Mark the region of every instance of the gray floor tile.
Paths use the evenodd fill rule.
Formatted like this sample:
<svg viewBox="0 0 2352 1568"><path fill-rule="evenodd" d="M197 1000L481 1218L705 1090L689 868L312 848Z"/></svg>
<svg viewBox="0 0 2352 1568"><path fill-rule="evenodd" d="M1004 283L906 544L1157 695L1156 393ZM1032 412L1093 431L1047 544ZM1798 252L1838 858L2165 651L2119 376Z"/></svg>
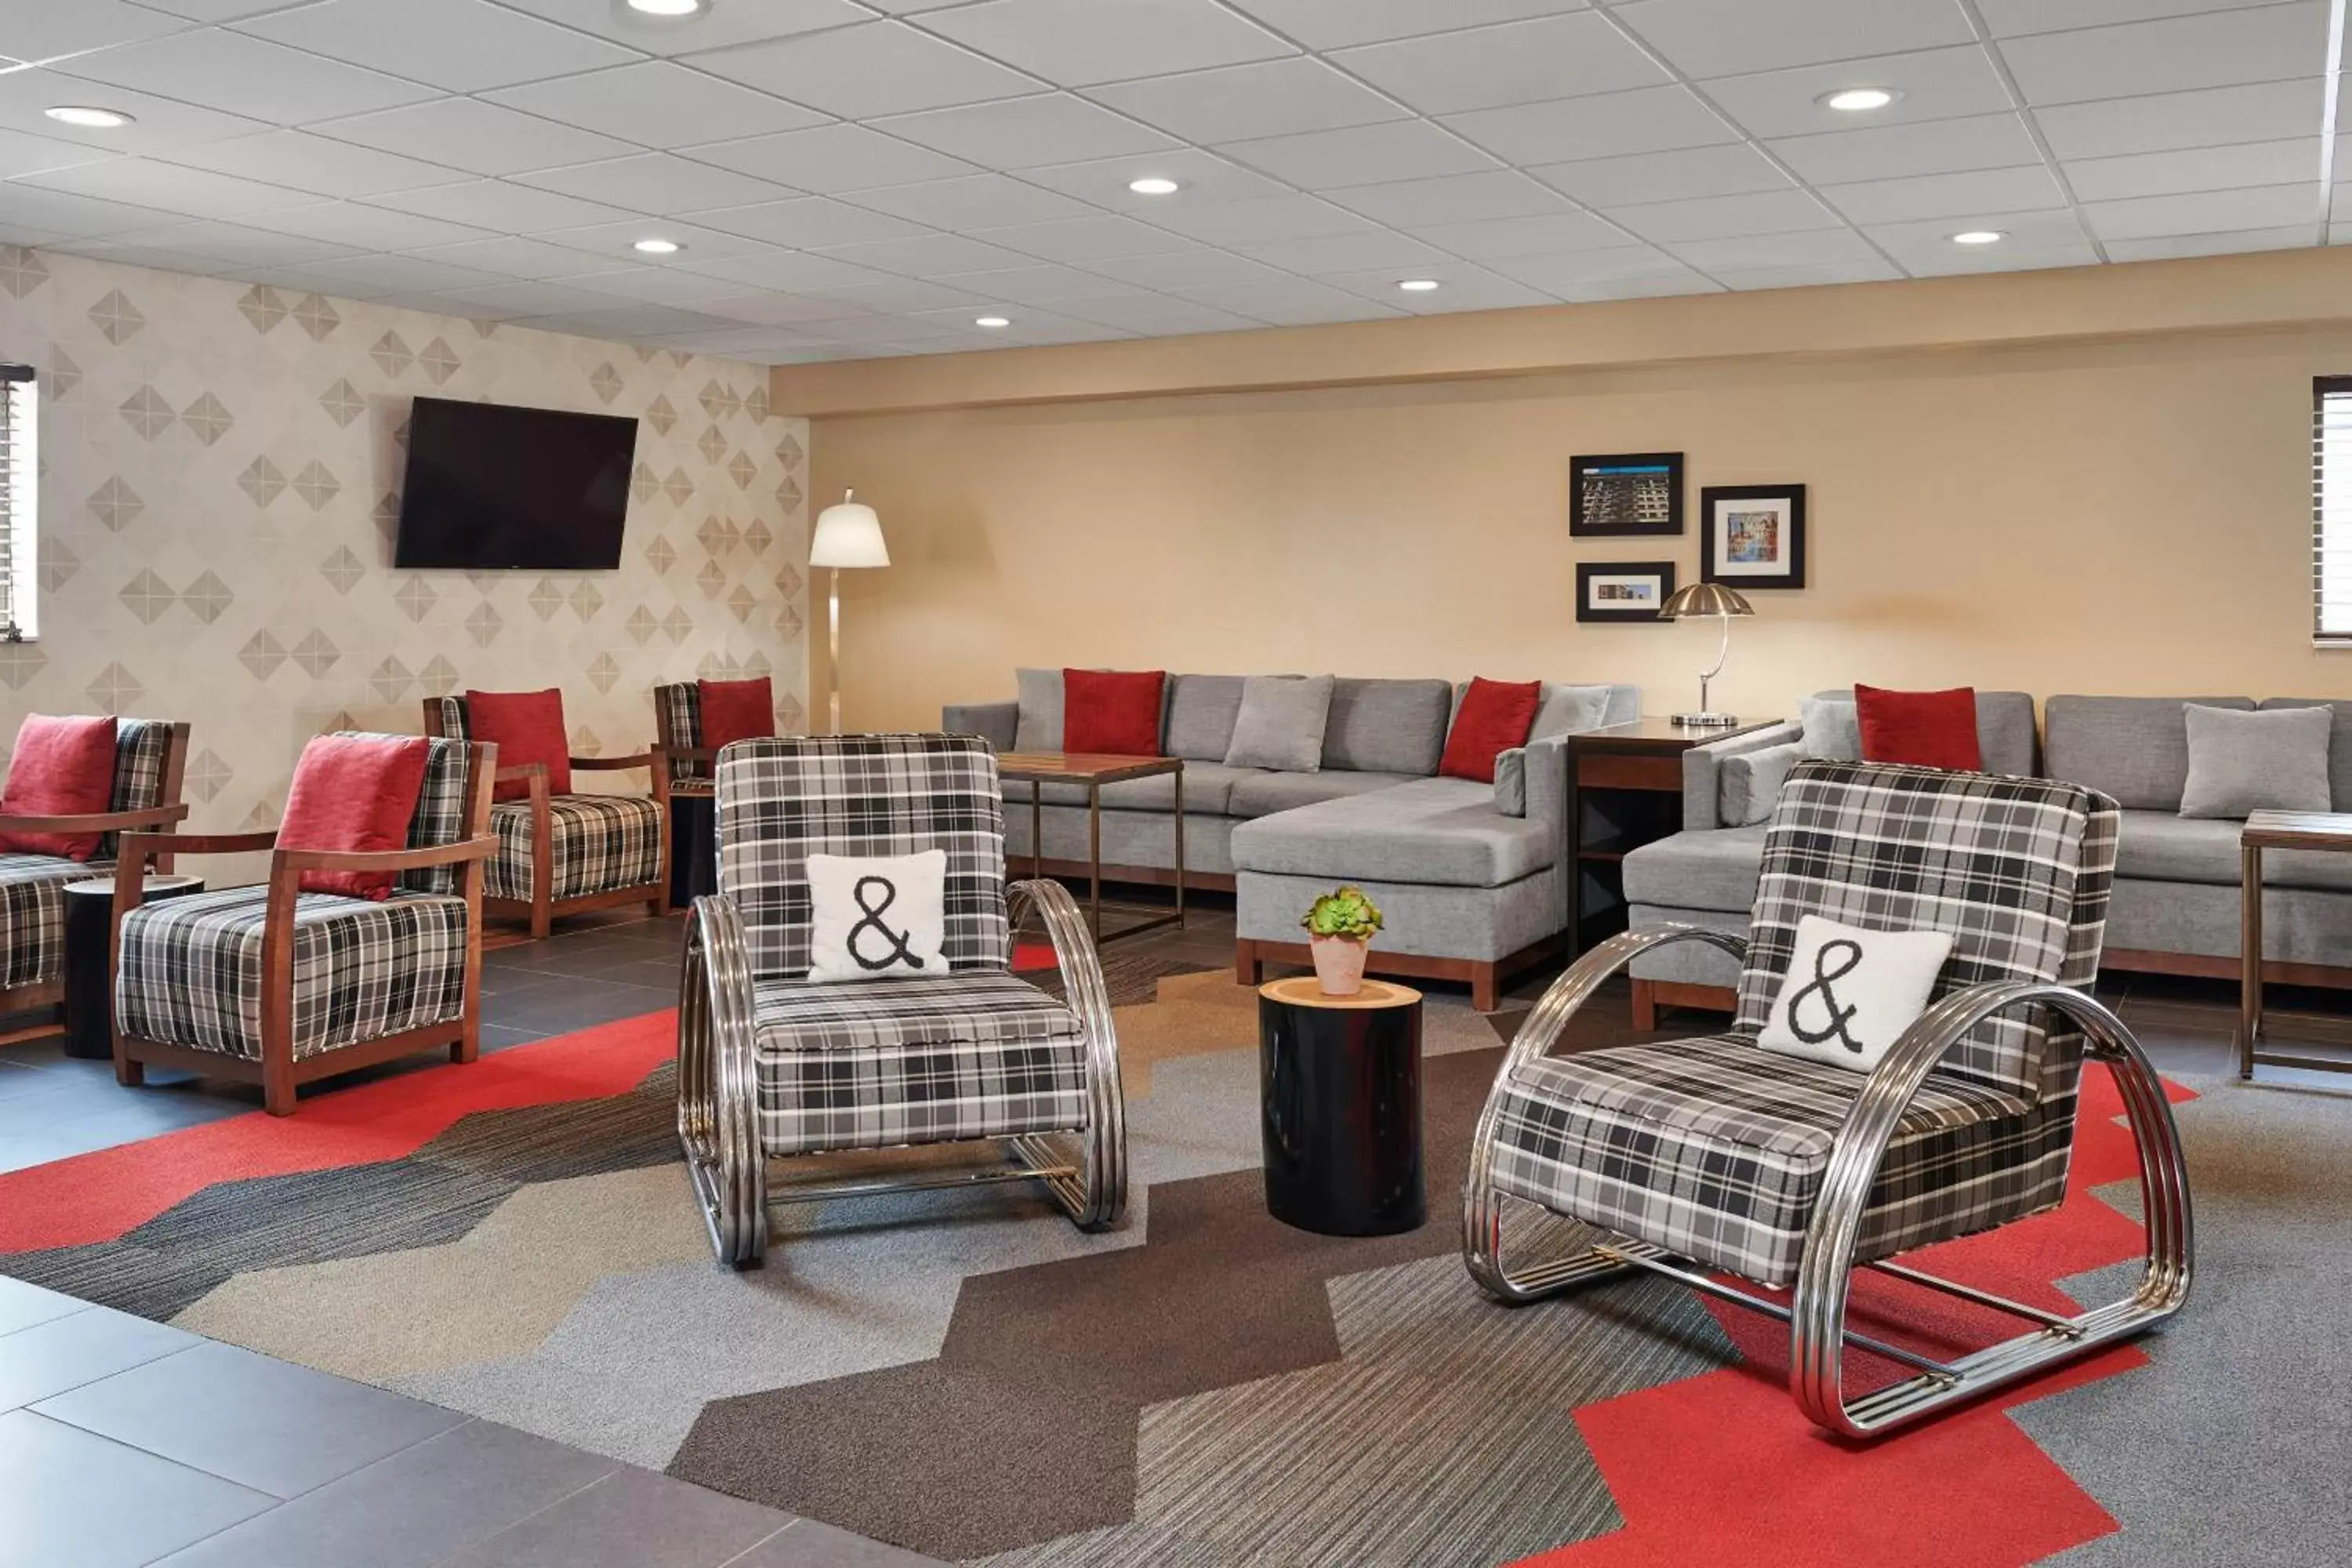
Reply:
<svg viewBox="0 0 2352 1568"><path fill-rule="evenodd" d="M92 1308L27 1327L0 1338L0 1411L27 1405L205 1343L178 1330L104 1308Z"/></svg>
<svg viewBox="0 0 2352 1568"><path fill-rule="evenodd" d="M272 1499L25 1410L0 1415L0 1568L135 1568L269 1508Z"/></svg>
<svg viewBox="0 0 2352 1568"><path fill-rule="evenodd" d="M165 1558L156 1568L426 1568L545 1509L614 1471L614 1462L491 1422L468 1421Z"/></svg>
<svg viewBox="0 0 2352 1568"><path fill-rule="evenodd" d="M675 987L662 988L608 981L584 975L572 975L549 994L531 993L500 1008L499 1021L506 1026L546 1034L560 1034L661 1010L675 1005Z"/></svg>
<svg viewBox="0 0 2352 1568"><path fill-rule="evenodd" d="M5 1276L0 1276L0 1337L86 1309L86 1302Z"/></svg>
<svg viewBox="0 0 2352 1568"><path fill-rule="evenodd" d="M721 1568L791 1523L793 1517L645 1470L624 1469L448 1560L446 1568Z"/></svg>
<svg viewBox="0 0 2352 1568"><path fill-rule="evenodd" d="M734 1562L725 1568L945 1568L939 1561L846 1531L816 1521L803 1519Z"/></svg>
<svg viewBox="0 0 2352 1568"><path fill-rule="evenodd" d="M281 1498L298 1496L464 1421L457 1413L221 1343L202 1341L193 1351L83 1386L41 1405L41 1413Z"/></svg>

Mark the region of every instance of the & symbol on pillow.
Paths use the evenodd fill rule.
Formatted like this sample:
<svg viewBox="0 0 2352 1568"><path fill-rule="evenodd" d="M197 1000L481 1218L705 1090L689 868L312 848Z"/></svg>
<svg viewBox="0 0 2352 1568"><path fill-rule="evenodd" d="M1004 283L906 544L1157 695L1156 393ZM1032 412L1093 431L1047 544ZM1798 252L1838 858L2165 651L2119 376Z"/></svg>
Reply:
<svg viewBox="0 0 2352 1568"><path fill-rule="evenodd" d="M1871 931L1808 913L1796 925L1789 964L1757 1042L1760 1048L1866 1072L1874 1070L1898 1038L1925 1011L1954 942L1944 931Z"/></svg>
<svg viewBox="0 0 2352 1568"><path fill-rule="evenodd" d="M865 915L851 927L845 944L849 956L861 969L878 973L901 963L920 971L925 962L910 949L912 931L894 931L882 918L898 898L898 887L887 876L869 875L859 878L852 889L852 897ZM877 933L885 949L879 958L869 958L860 945L868 931ZM878 901L869 902L869 889L879 889Z"/></svg>
<svg viewBox="0 0 2352 1568"><path fill-rule="evenodd" d="M869 980L944 977L949 970L944 955L946 850L932 848L904 856L860 857L811 854L805 862L811 905L810 983L854 983Z"/></svg>

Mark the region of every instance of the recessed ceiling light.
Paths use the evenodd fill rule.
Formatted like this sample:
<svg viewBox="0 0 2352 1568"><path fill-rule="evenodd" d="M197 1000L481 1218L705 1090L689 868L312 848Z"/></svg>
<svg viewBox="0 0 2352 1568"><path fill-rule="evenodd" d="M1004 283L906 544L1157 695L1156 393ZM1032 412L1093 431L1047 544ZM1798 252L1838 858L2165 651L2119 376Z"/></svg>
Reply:
<svg viewBox="0 0 2352 1568"><path fill-rule="evenodd" d="M47 117L69 125L95 129L116 129L131 123L134 118L127 113L98 107L68 105L49 108L45 111Z"/></svg>
<svg viewBox="0 0 2352 1568"><path fill-rule="evenodd" d="M1979 246L1994 244L2006 237L2004 231L1986 230L1969 230L1954 234L1949 237L1953 243L1969 246Z"/></svg>
<svg viewBox="0 0 2352 1568"><path fill-rule="evenodd" d="M1129 183L1129 189L1135 194L1149 195L1166 195L1175 194L1180 188L1179 183L1173 179L1154 176L1135 179Z"/></svg>
<svg viewBox="0 0 2352 1568"><path fill-rule="evenodd" d="M1828 109L1843 112L1863 112L1885 108L1891 104L1899 94L1892 90L1879 88L1853 88L1830 92L1816 100Z"/></svg>
<svg viewBox="0 0 2352 1568"><path fill-rule="evenodd" d="M677 242L659 237L646 237L634 242L633 248L640 252L652 255L667 255L677 253L682 247Z"/></svg>
<svg viewBox="0 0 2352 1568"><path fill-rule="evenodd" d="M1423 292L1433 291L1440 288L1440 284L1437 280L1423 279L1401 280L1397 285L1399 289L1410 292Z"/></svg>
<svg viewBox="0 0 2352 1568"><path fill-rule="evenodd" d="M705 0L627 0L629 9L656 16L677 17L695 15L704 8Z"/></svg>
<svg viewBox="0 0 2352 1568"><path fill-rule="evenodd" d="M978 317L975 321L976 326L986 329L1003 329L1010 326L1011 322L1008 318L997 315Z"/></svg>

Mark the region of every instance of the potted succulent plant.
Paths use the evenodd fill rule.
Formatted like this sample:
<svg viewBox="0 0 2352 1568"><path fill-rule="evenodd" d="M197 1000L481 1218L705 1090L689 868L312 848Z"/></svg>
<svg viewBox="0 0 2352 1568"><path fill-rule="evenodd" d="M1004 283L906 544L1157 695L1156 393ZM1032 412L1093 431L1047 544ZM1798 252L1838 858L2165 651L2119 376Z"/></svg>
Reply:
<svg viewBox="0 0 2352 1568"><path fill-rule="evenodd" d="M1345 885L1318 899L1300 922L1310 934L1310 948L1321 992L1329 995L1352 995L1361 989L1368 942L1385 925L1381 912L1359 886Z"/></svg>

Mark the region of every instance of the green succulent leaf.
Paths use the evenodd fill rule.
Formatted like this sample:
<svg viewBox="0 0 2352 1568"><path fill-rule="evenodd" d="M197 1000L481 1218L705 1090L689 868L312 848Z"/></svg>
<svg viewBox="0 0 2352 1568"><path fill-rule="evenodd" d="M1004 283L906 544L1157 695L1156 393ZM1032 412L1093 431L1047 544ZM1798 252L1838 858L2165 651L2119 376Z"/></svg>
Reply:
<svg viewBox="0 0 2352 1568"><path fill-rule="evenodd" d="M1384 919L1380 910L1359 886L1344 885L1331 892L1318 898L1299 923L1314 936L1367 941L1384 927Z"/></svg>

